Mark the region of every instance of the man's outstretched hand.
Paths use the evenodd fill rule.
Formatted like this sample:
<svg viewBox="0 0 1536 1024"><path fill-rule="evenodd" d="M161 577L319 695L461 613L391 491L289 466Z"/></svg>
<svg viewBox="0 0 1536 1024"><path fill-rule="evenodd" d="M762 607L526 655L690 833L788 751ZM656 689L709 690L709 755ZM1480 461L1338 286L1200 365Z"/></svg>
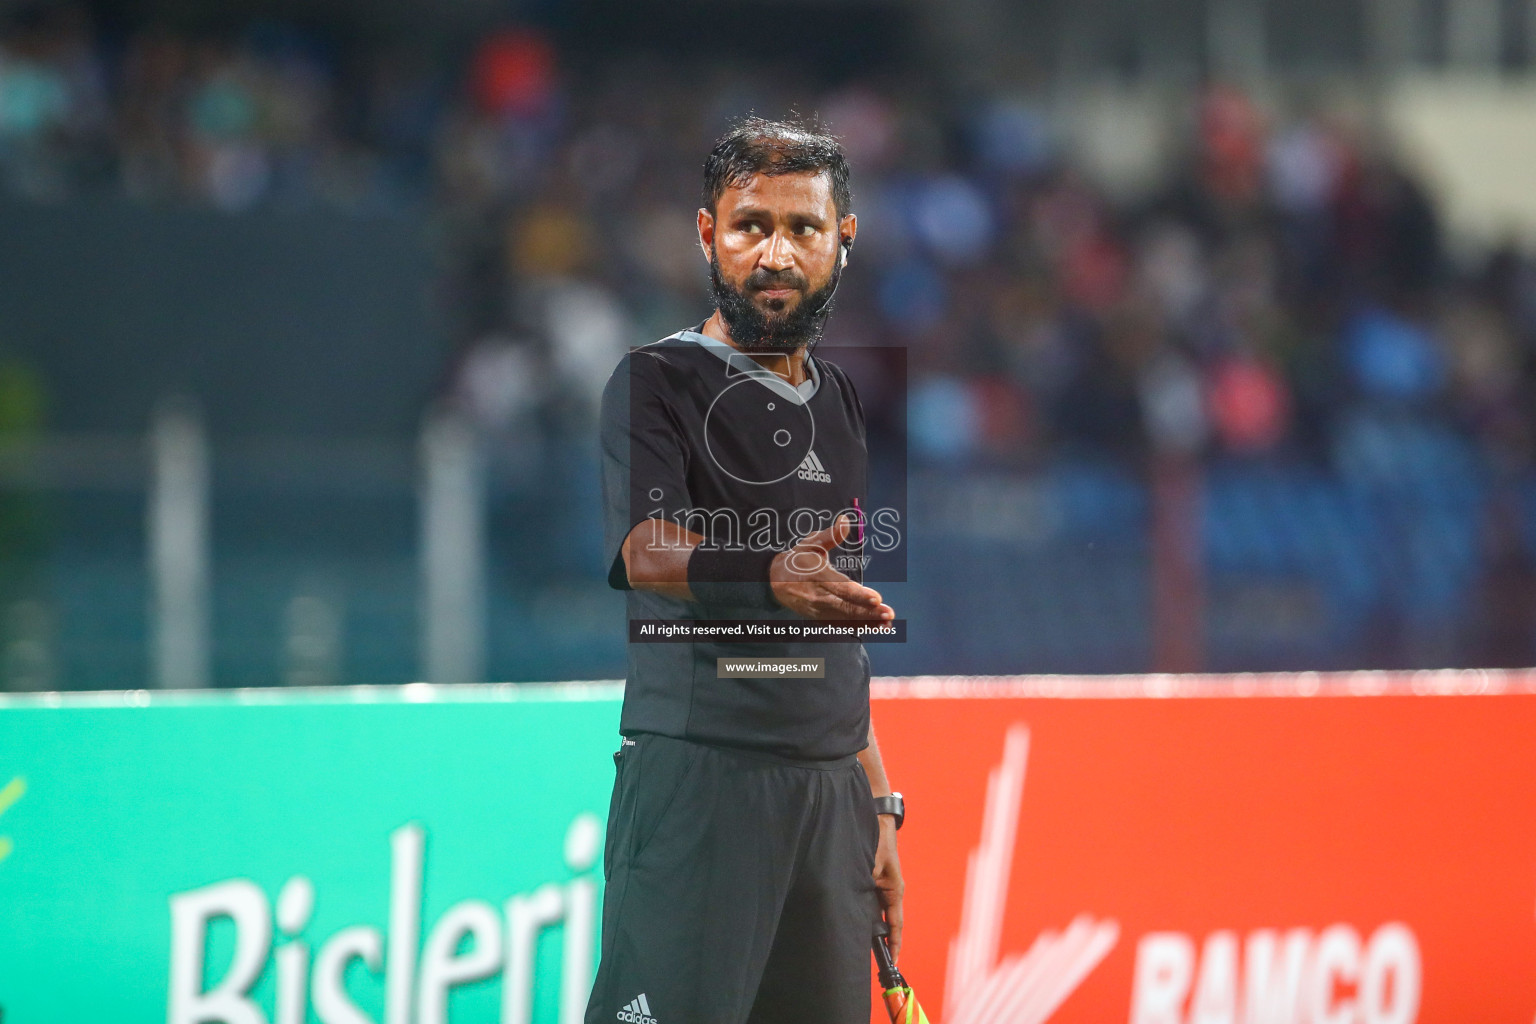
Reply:
<svg viewBox="0 0 1536 1024"><path fill-rule="evenodd" d="M894 610L884 604L879 593L856 582L831 566L830 556L834 549L846 539L852 527L852 517L845 514L838 517L831 527L808 535L792 548L775 557L770 566L769 579L775 599L784 607L806 618L816 620L854 620L887 621L895 617Z"/></svg>

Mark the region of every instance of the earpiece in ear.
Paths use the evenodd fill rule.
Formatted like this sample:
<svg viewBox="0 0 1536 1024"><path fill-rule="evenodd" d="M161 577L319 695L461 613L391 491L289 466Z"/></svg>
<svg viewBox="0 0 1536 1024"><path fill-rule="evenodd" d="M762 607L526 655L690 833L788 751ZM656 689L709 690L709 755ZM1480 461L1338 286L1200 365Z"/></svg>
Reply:
<svg viewBox="0 0 1536 1024"><path fill-rule="evenodd" d="M848 262L850 252L853 246L853 238L844 236L841 241L841 267L845 268Z"/></svg>

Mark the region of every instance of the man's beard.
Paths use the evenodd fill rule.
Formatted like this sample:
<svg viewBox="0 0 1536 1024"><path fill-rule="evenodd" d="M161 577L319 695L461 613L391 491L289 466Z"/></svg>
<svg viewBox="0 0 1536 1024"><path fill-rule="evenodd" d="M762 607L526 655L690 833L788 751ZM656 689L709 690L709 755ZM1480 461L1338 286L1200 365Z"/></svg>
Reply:
<svg viewBox="0 0 1536 1024"><path fill-rule="evenodd" d="M788 353L817 342L833 307L832 296L837 286L842 268L839 262L825 286L813 294L802 294L801 301L786 313L766 314L748 298L747 289L794 286L776 282L773 276L760 268L754 270L740 290L724 281L716 256L712 252L710 262L710 282L713 299L725 322L733 342L746 353Z"/></svg>

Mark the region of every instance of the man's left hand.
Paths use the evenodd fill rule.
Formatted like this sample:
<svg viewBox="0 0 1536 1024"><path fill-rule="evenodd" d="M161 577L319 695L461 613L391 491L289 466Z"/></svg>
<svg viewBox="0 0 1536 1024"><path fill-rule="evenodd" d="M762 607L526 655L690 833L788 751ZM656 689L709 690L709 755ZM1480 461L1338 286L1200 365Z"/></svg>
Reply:
<svg viewBox="0 0 1536 1024"><path fill-rule="evenodd" d="M902 876L897 847L897 831L894 817L890 815L879 815L880 833L873 874L885 920L889 930L888 940L893 960L899 957L902 935L904 882Z"/></svg>

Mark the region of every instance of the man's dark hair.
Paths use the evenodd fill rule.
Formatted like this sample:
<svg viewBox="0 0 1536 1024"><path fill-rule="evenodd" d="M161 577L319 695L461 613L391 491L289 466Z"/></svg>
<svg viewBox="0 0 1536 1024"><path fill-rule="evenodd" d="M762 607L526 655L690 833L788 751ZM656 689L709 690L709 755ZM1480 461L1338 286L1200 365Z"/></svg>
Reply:
<svg viewBox="0 0 1536 1024"><path fill-rule="evenodd" d="M795 119L776 121L751 116L740 121L716 142L704 165L703 204L711 213L715 213L719 198L727 188L741 186L756 173L770 176L806 172L827 172L831 181L833 202L839 219L851 209L850 171L837 139L817 121L806 123Z"/></svg>

